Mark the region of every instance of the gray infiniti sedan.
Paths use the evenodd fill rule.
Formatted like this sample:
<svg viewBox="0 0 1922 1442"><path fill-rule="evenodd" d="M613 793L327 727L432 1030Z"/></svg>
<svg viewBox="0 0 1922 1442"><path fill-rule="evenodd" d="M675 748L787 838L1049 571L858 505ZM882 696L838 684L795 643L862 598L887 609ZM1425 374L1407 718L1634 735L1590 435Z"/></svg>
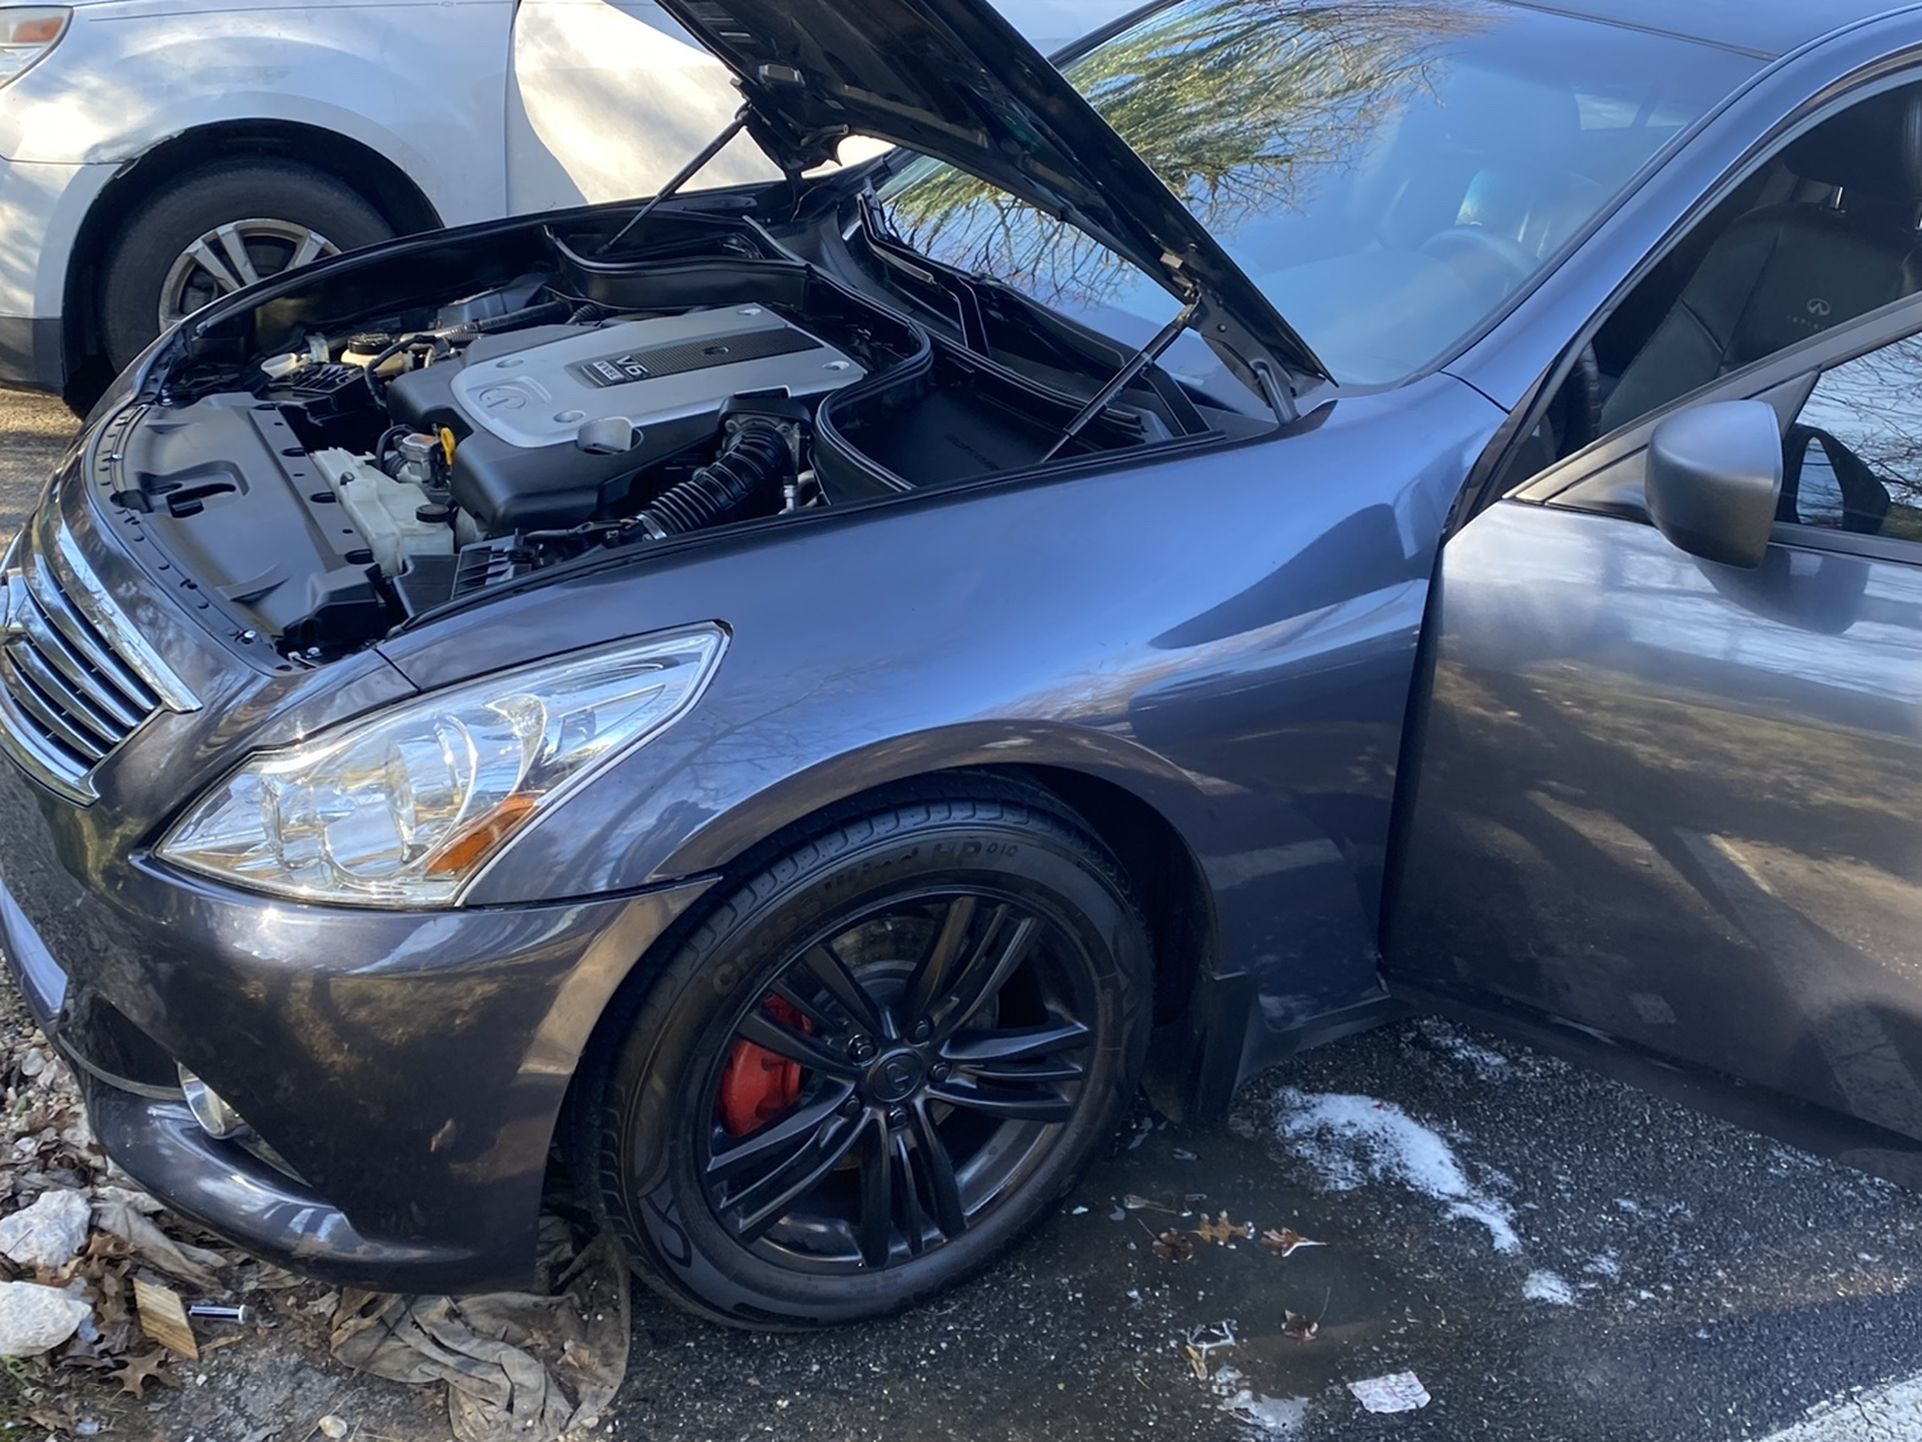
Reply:
<svg viewBox="0 0 1922 1442"><path fill-rule="evenodd" d="M682 1305L743 1326L815 1326L898 1310L979 1270L1056 1206L1142 1085L1167 1108L1212 1112L1253 1069L1418 1005L1521 1033L1906 1181L1922 1178L1922 12L1861 0L1677 7L1650 0L1169 0L1046 62L978 0L662 0L738 77L740 114L656 199L412 237L269 280L188 317L115 384L7 557L0 671L0 941L32 1005L83 1075L98 1135L129 1173L235 1242L321 1276L388 1289L472 1290L526 1278L551 1164L568 1168L641 1272ZM704 161L752 139L788 180L698 192ZM862 164L822 167L858 133L896 147Z"/></svg>

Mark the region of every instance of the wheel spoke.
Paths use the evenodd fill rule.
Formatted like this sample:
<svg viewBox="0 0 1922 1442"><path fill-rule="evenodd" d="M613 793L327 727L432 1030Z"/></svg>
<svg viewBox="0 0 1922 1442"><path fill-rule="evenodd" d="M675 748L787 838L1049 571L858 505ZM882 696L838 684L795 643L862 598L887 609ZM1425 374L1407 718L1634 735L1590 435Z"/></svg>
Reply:
<svg viewBox="0 0 1922 1442"><path fill-rule="evenodd" d="M926 1017L945 987L959 960L978 905L977 898L965 895L955 898L951 903L930 952L917 969L909 986L904 1009L905 1018L911 1023Z"/></svg>
<svg viewBox="0 0 1922 1442"><path fill-rule="evenodd" d="M818 1032L829 1033L836 1031L842 1024L829 1011L805 995L797 988L782 980L775 983L770 994L792 1007Z"/></svg>
<svg viewBox="0 0 1922 1442"><path fill-rule="evenodd" d="M287 269L295 269L311 263L334 248L325 237L314 231L306 231L288 264Z"/></svg>
<svg viewBox="0 0 1922 1442"><path fill-rule="evenodd" d="M913 1156L919 1159L918 1174L926 1180L936 1222L943 1236L949 1239L958 1238L967 1228L967 1219L952 1159L928 1111L925 1101L920 1101L912 1108L911 1121L914 1138Z"/></svg>
<svg viewBox="0 0 1922 1442"><path fill-rule="evenodd" d="M1008 1086L950 1081L930 1088L933 1096L953 1106L990 1115L1003 1120L1063 1123L1071 1119L1074 1109L1073 1101L1045 1088L1023 1089Z"/></svg>
<svg viewBox="0 0 1922 1442"><path fill-rule="evenodd" d="M816 1129L806 1144L761 1179L729 1197L721 1206L736 1217L735 1234L744 1241L753 1241L789 1212L795 1202L815 1188L848 1155L864 1129L863 1120L837 1117Z"/></svg>
<svg viewBox="0 0 1922 1442"><path fill-rule="evenodd" d="M889 1035L886 1019L874 999L828 945L822 944L810 948L800 959L804 967L848 1014L861 1029L875 1036Z"/></svg>
<svg viewBox="0 0 1922 1442"><path fill-rule="evenodd" d="M738 1029L739 1036L787 1059L842 1079L852 1079L858 1072L852 1062L820 1041L777 1019L763 1007L757 1006L744 1017Z"/></svg>
<svg viewBox="0 0 1922 1442"><path fill-rule="evenodd" d="M1031 1060L1047 1056L1055 1052L1085 1046L1090 1039L1090 1029L1078 1022L1067 1020L1050 1025L985 1032L960 1032L951 1037L940 1051L944 1058L962 1066Z"/></svg>
<svg viewBox="0 0 1922 1442"><path fill-rule="evenodd" d="M785 1150L794 1148L836 1114L841 1106L853 1093L852 1085L842 1084L827 1089L820 1098L797 1106L778 1118L712 1155L705 1169L708 1177L716 1181L733 1180L752 1168L773 1168Z"/></svg>
<svg viewBox="0 0 1922 1442"><path fill-rule="evenodd" d="M242 284L203 237L193 243L188 252L205 272L213 279L217 287L224 293L231 293L240 289Z"/></svg>
<svg viewBox="0 0 1922 1442"><path fill-rule="evenodd" d="M215 233L235 275L239 277L242 284L254 284L260 277L246 243L237 226L231 223L220 227Z"/></svg>
<svg viewBox="0 0 1922 1442"><path fill-rule="evenodd" d="M918 1256L927 1249L927 1216L917 1185L914 1164L906 1136L896 1131L889 1138L898 1181L901 1229L906 1239L910 1253Z"/></svg>
<svg viewBox="0 0 1922 1442"><path fill-rule="evenodd" d="M1030 1086L1050 1083L1073 1082L1083 1080L1087 1071L1079 1062L1062 1059L1025 1062L989 1063L965 1067L966 1075L980 1083L997 1083L1014 1086Z"/></svg>
<svg viewBox="0 0 1922 1442"><path fill-rule="evenodd" d="M878 1116L863 1126L862 1184L858 1239L863 1262L870 1268L884 1268L891 1255L894 1226L895 1147L885 1122Z"/></svg>
<svg viewBox="0 0 1922 1442"><path fill-rule="evenodd" d="M1005 924L1013 914L1010 907L997 907L981 942L954 982L934 1026L936 1038L947 1038L959 1030L996 994L1024 961L1040 927L1033 917L1022 917L1011 926Z"/></svg>

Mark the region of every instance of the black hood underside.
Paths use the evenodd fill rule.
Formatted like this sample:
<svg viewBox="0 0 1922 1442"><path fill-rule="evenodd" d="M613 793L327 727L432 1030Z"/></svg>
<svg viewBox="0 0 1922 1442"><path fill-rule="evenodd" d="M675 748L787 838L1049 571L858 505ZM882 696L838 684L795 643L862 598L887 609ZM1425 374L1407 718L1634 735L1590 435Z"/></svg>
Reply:
<svg viewBox="0 0 1922 1442"><path fill-rule="evenodd" d="M775 161L792 174L832 160L842 139L860 133L942 159L1083 229L1159 280L1172 295L1197 306L1195 328L1252 363L1268 358L1301 379L1327 377L1312 351L1156 174L1030 44L982 0L662 0L672 13L733 71L750 107L749 131Z"/></svg>

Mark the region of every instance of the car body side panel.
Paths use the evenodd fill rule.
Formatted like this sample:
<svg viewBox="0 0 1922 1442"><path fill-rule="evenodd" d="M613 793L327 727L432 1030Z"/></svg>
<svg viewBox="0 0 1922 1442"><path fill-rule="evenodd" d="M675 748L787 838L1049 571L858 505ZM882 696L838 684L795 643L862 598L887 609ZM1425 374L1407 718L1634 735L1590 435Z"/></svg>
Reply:
<svg viewBox="0 0 1922 1442"><path fill-rule="evenodd" d="M177 8L124 1L84 7L55 53L7 88L0 114L0 155L15 161L57 164L113 164L133 160L162 140L203 125L265 118L306 124L357 140L389 158L417 182L450 225L500 215L506 205L504 128L512 0L475 0L453 5L412 0L377 7L316 4L256 4L180 14Z"/></svg>
<svg viewBox="0 0 1922 1442"><path fill-rule="evenodd" d="M1401 727L1438 535L1467 465L1502 418L1482 396L1440 375L1396 395L1335 402L1284 438L1078 478L925 496L666 557L532 588L392 640L381 649L413 683L427 688L550 651L558 633L581 643L716 618L734 630L729 653L700 705L672 730L577 794L515 844L472 893L483 902L594 894L708 872L792 820L892 778L981 764L1065 767L1108 779L1154 806L1184 838L1216 894L1219 970L1256 975L1265 1027L1278 1033L1379 992L1375 963L1379 892Z"/></svg>
<svg viewBox="0 0 1922 1442"><path fill-rule="evenodd" d="M1638 521L1506 501L1473 520L1445 549L1431 641L1436 659L1390 924L1389 969L1395 983L1528 1018L1561 1017L1599 1038L1773 1095L1792 1113L1817 1108L1868 1122L1830 1137L1848 1162L1922 1182L1922 890L1922 567L1777 544L1754 573L1696 560Z"/></svg>

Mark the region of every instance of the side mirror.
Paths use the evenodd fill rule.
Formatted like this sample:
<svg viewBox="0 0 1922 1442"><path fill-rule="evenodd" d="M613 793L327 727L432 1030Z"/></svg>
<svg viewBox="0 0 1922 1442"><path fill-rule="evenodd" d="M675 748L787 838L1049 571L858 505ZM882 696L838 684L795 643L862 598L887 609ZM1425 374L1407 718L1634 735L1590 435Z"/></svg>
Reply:
<svg viewBox="0 0 1922 1442"><path fill-rule="evenodd" d="M1675 413L1656 426L1648 444L1645 483L1646 502L1653 523L1670 542L1687 553L1730 566L1751 569L1761 565L1776 516L1784 469L1781 424L1772 406L1758 400L1707 403Z"/></svg>

